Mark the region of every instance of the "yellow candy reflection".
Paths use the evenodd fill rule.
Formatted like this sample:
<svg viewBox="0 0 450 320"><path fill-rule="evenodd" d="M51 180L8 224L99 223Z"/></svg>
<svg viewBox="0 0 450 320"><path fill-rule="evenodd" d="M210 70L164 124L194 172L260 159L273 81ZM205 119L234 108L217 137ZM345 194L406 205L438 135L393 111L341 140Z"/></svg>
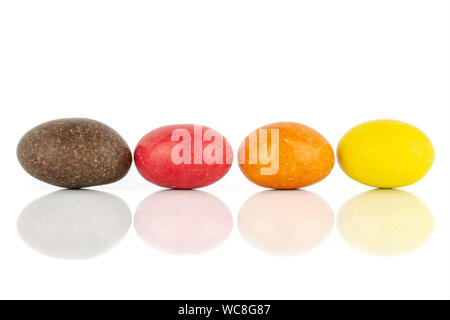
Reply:
<svg viewBox="0 0 450 320"><path fill-rule="evenodd" d="M434 224L432 215L426 205L416 196L408 192L397 190L380 189L371 191L358 195L347 202L340 210L337 223L340 234L349 245L358 250L380 256L390 256L408 253L415 250L426 243L432 232Z"/></svg>

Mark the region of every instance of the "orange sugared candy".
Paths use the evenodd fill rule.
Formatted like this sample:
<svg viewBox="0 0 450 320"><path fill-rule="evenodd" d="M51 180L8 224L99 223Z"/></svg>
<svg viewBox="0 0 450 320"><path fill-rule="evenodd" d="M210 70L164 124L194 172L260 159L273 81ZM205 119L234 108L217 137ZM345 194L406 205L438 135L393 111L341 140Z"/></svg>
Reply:
<svg viewBox="0 0 450 320"><path fill-rule="evenodd" d="M278 122L259 128L246 137L239 148L238 159L241 170L248 179L258 185L269 188L282 189L295 189L305 187L316 183L328 176L332 169L335 161L333 149L327 140L319 133L310 127L294 122Z"/></svg>

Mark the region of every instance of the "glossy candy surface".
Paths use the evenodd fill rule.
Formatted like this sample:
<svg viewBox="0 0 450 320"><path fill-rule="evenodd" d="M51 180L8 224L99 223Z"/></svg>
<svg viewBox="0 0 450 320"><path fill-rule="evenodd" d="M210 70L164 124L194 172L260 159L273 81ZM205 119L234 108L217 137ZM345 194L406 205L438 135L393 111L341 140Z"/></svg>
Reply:
<svg viewBox="0 0 450 320"><path fill-rule="evenodd" d="M258 185L269 188L282 189L295 189L305 187L316 183L328 176L334 165L334 155L332 147L322 135L310 127L294 122L278 122L259 128L246 137L239 149L239 164L242 171L248 179Z"/></svg>
<svg viewBox="0 0 450 320"><path fill-rule="evenodd" d="M46 122L32 129L23 136L17 147L17 157L23 168L33 177L50 184L61 187L75 189L112 183L121 179L127 174L132 162L131 152L126 142L118 133L108 126L98 121L80 118L66 118Z"/></svg>
<svg viewBox="0 0 450 320"><path fill-rule="evenodd" d="M378 188L395 188L410 185L422 179L432 166L434 159L434 149L432 143L422 131L415 127L403 122L391 120L377 120L364 123L350 130L341 140L338 147L338 160L341 167L348 176L361 183Z"/></svg>
<svg viewBox="0 0 450 320"><path fill-rule="evenodd" d="M207 186L221 179L231 167L233 155L232 148L223 136L218 132L207 127L189 124L165 126L152 131L142 138L136 147L134 155L137 169L145 179L159 186L178 189L192 189Z"/></svg>

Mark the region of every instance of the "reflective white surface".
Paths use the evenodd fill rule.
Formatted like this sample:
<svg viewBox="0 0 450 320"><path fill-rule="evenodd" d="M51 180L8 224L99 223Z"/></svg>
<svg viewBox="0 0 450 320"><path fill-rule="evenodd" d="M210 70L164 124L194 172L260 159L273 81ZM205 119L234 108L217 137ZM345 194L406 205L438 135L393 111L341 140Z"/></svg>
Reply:
<svg viewBox="0 0 450 320"><path fill-rule="evenodd" d="M203 191L170 191L157 188L129 190L109 187L110 192L127 201L127 206L115 196L93 191L59 191L43 197L40 189L30 189L21 195L32 203L24 208L18 203L14 205L17 214L3 214L0 218L1 237L5 240L0 243L4 256L0 276L9 289L0 293L4 296L51 298L55 297L74 298L234 298L369 298L373 297L400 298L441 297L446 294L448 214L439 210L440 197L417 188L411 195L405 191L379 190L361 194L360 189L316 188L312 191L264 191L255 187L236 189L225 183ZM134 227L130 229L131 215L127 207L135 210Z"/></svg>
<svg viewBox="0 0 450 320"><path fill-rule="evenodd" d="M43 254L57 258L72 259L82 259L96 257L108 251L124 238L131 224L131 213L125 202L116 196L103 192L87 190L60 190L40 198L27 205L18 218L17 225L18 232L23 241L27 243L30 247Z"/></svg>

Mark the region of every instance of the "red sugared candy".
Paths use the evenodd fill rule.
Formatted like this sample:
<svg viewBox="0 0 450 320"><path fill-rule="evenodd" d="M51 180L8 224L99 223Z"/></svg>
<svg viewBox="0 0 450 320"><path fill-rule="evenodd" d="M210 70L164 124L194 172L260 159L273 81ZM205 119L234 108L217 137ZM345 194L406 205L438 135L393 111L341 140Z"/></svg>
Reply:
<svg viewBox="0 0 450 320"><path fill-rule="evenodd" d="M182 189L190 189L203 187L211 184L221 179L231 167L233 156L232 148L225 138L215 130L202 126L189 124L166 126L153 130L142 138L135 149L134 157L136 166L141 175L150 182L163 187Z"/></svg>

